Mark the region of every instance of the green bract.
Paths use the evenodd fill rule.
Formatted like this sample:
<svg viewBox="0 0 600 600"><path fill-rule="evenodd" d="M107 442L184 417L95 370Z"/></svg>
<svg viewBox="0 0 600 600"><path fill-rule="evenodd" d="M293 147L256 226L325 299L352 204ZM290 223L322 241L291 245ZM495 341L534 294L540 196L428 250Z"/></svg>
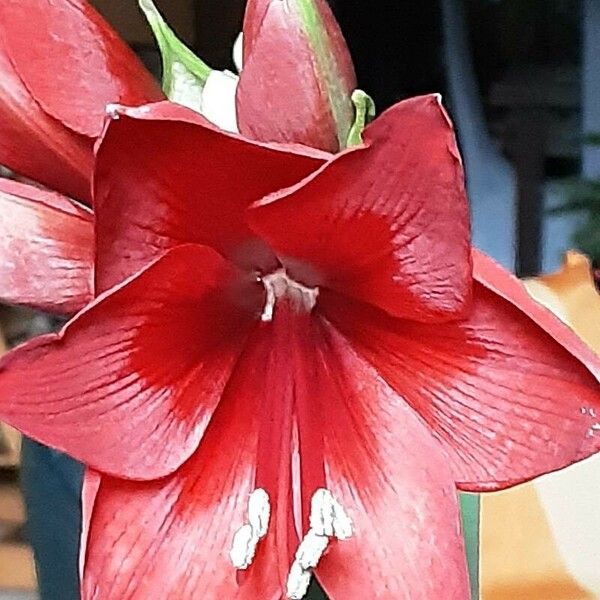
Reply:
<svg viewBox="0 0 600 600"><path fill-rule="evenodd" d="M352 101L355 107L355 119L348 135L346 146L348 147L358 145L363 142L362 134L366 125L376 117L376 107L372 98L364 91L357 89L352 93Z"/></svg>
<svg viewBox="0 0 600 600"><path fill-rule="evenodd" d="M193 53L176 35L165 21L152 0L139 0L139 5L146 17L156 38L162 56L163 72L163 79L162 84L164 92L170 100L199 111L202 104L202 90L212 69Z"/></svg>

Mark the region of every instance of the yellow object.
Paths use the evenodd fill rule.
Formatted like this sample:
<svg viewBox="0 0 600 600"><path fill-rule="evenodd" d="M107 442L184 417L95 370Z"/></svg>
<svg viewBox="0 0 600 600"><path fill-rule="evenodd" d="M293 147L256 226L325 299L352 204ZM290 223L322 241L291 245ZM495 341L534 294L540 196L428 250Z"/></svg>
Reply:
<svg viewBox="0 0 600 600"><path fill-rule="evenodd" d="M482 497L481 513L481 564L480 583L482 600L600 600L600 455L572 467L511 490ZM586 257L574 252L568 252L561 270L556 273L527 281L526 285L531 295L561 318L600 355L600 298L593 281L590 263Z"/></svg>

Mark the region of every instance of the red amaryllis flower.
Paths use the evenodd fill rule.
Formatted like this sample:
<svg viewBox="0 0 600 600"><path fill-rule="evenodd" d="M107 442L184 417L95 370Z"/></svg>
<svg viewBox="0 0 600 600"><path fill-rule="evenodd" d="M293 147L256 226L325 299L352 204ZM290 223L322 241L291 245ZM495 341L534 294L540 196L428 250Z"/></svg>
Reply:
<svg viewBox="0 0 600 600"><path fill-rule="evenodd" d="M160 88L133 53L96 12L83 0L52 2L45 0L3 0L0 4L0 163L24 176L84 202L90 202L94 141L101 134L107 104L117 102L136 105L164 98ZM93 228L91 215L67 198L29 186L0 179L0 297L5 301L30 305L53 312L72 313L82 308L92 297Z"/></svg>
<svg viewBox="0 0 600 600"><path fill-rule="evenodd" d="M266 141L297 143L334 152L345 147L354 115L351 96L356 87L356 78L351 57L340 29L326 0L280 2L271 0L248 0L244 23L244 57L237 95L237 119L241 133L251 138Z"/></svg>
<svg viewBox="0 0 600 600"><path fill-rule="evenodd" d="M450 122L434 95L398 103L365 129L365 144L333 156L296 147L257 143L217 130L189 111L166 103L116 113L99 146L94 190L97 252L95 277L99 297L56 335L43 336L14 351L0 362L0 417L34 437L72 454L100 475L86 490L83 599L109 600L206 597L245 600L303 597L313 571L332 599L467 598L469 594L455 489L475 491L498 490L590 456L600 447L597 357L565 326L528 296L519 282L483 255L471 251L462 167Z"/></svg>
<svg viewBox="0 0 600 600"><path fill-rule="evenodd" d="M65 0L58 2L43 0L4 0L0 4L0 163L21 174L81 200L89 200L89 184L92 168L92 143L102 130L105 108L108 103L119 102L136 105L163 98L160 89L133 53L89 4L81 0Z"/></svg>

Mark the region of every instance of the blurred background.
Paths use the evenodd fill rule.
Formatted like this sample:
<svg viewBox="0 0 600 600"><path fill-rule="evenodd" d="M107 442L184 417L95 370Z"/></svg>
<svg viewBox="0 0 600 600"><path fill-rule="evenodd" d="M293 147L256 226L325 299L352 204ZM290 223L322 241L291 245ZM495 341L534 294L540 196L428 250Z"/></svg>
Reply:
<svg viewBox="0 0 600 600"><path fill-rule="evenodd" d="M575 246L600 261L600 0L331 0L355 59L360 86L373 96L380 111L406 96L441 91L456 124L467 171L475 243L521 277L557 270L565 250ZM0 600L32 600L38 597L35 571L28 539L35 540L36 550L52 566L37 575L46 600L76 600L76 558L78 536L80 467L63 457L27 441L22 442L15 433L3 426L0 435ZM245 0L155 0L178 34L212 67L234 69L230 49L241 28ZM135 0L95 0L91 1L159 76L160 58ZM0 306L0 350L56 325L40 315ZM503 596L490 589L486 599L580 600L598 598L592 590L597 582L567 585L562 592L515 592ZM31 514L27 528L21 482ZM547 545L538 547L540 553L549 553ZM519 532L526 539L527 529Z"/></svg>

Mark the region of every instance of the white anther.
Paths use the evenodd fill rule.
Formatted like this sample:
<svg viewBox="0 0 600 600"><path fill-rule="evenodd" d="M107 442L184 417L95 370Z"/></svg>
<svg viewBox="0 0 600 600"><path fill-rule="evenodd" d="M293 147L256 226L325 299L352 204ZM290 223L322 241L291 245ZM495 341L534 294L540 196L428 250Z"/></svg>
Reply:
<svg viewBox="0 0 600 600"><path fill-rule="evenodd" d="M594 431L600 431L600 423L596 423L592 425L591 429Z"/></svg>
<svg viewBox="0 0 600 600"><path fill-rule="evenodd" d="M338 502L334 500L334 509L335 515L333 524L334 532L334 536L339 540L345 540L350 538L353 533L353 525L352 521L343 508Z"/></svg>
<svg viewBox="0 0 600 600"><path fill-rule="evenodd" d="M310 526L317 534L331 537L335 536L338 540L345 540L352 536L353 530L352 521L343 508L334 498L329 490L322 488L316 491L311 500Z"/></svg>
<svg viewBox="0 0 600 600"><path fill-rule="evenodd" d="M334 500L332 494L326 489L321 488L316 491L311 499L310 528L320 535L325 536L334 536L334 531L333 525L335 516L334 509Z"/></svg>
<svg viewBox="0 0 600 600"><path fill-rule="evenodd" d="M230 553L230 558L234 567L241 570L247 569L253 561L256 551L257 544L259 540L250 524L246 524L237 531L234 536Z"/></svg>
<svg viewBox="0 0 600 600"><path fill-rule="evenodd" d="M307 594L311 579L311 572L302 568L302 567L298 561L294 561L290 569L287 581L286 592L289 600L302 600Z"/></svg>
<svg viewBox="0 0 600 600"><path fill-rule="evenodd" d="M590 416L594 418L596 417L596 413L594 408L590 408L589 411Z"/></svg>
<svg viewBox="0 0 600 600"><path fill-rule="evenodd" d="M582 407L581 406L580 411L582 415L586 415L587 414L587 410L586 407Z"/></svg>
<svg viewBox="0 0 600 600"><path fill-rule="evenodd" d="M270 519L270 503L269 496L264 489L260 488L254 491L250 496L248 504L248 520L255 534L259 539L264 537L267 533Z"/></svg>
<svg viewBox="0 0 600 600"><path fill-rule="evenodd" d="M329 541L329 537L320 535L311 529L305 536L301 542L295 555L296 561L300 564L303 569L315 568L328 547Z"/></svg>

